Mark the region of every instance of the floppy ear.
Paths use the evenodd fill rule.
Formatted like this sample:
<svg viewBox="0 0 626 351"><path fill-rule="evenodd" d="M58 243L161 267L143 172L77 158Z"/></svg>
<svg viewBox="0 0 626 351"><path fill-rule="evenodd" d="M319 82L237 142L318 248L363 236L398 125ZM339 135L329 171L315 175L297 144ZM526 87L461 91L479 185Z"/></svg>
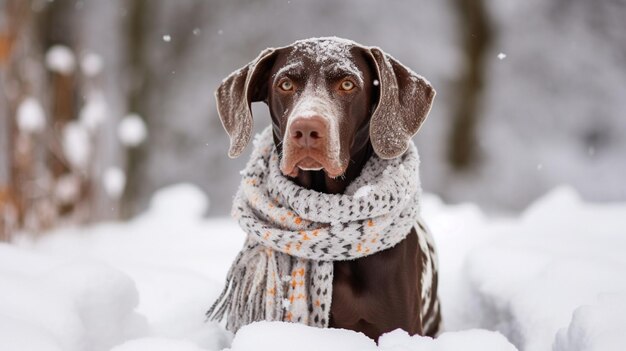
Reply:
<svg viewBox="0 0 626 351"><path fill-rule="evenodd" d="M380 90L378 104L372 115L370 123L370 137L374 150L378 156L384 159L390 159L402 155L407 149L411 138L418 130L430 111L436 92L427 80L418 75L378 48L369 48L377 70Z"/></svg>
<svg viewBox="0 0 626 351"><path fill-rule="evenodd" d="M220 85L215 93L218 113L223 126L230 138L229 157L235 158L240 155L251 139L253 120L251 110L251 103L265 100L267 95L267 88L266 84L270 68L275 57L276 49L269 48L261 52L257 58L245 66L229 75Z"/></svg>

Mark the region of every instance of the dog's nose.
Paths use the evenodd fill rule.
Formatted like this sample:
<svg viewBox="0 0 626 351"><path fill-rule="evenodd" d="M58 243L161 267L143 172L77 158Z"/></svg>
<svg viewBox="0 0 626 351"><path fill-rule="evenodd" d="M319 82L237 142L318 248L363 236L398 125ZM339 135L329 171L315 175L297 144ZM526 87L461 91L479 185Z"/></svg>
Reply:
<svg viewBox="0 0 626 351"><path fill-rule="evenodd" d="M291 124L289 131L289 135L296 144L302 147L316 147L326 136L328 128L326 120L320 116L311 116L309 117L297 117Z"/></svg>

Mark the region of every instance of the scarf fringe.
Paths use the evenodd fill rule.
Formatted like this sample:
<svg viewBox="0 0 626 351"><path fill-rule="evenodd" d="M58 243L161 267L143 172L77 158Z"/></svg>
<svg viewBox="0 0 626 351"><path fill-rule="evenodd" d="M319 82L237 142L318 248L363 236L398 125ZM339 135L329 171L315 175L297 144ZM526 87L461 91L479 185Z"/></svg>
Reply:
<svg viewBox="0 0 626 351"><path fill-rule="evenodd" d="M227 275L226 284L220 295L206 313L206 320L221 321L228 315L227 330L236 330L244 321L275 320L282 320L283 314L283 305L273 303L274 299L267 299L268 294L275 295L278 301L284 301L282 285L287 282L282 281L278 266L276 253L257 244L249 243L247 249L240 252L236 258ZM245 301L245 303L235 303L238 301Z"/></svg>

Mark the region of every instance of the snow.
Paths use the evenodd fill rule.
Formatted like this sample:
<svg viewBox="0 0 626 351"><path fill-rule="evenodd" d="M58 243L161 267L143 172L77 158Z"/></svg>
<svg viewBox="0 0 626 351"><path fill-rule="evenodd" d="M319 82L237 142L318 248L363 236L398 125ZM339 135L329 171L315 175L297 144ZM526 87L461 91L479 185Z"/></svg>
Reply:
<svg viewBox="0 0 626 351"><path fill-rule="evenodd" d="M216 323L205 323L204 313L221 290L227 270L243 243L244 235L232 219L205 217L210 201L196 186L181 184L161 190L154 195L148 211L127 222L109 222L86 227L63 228L37 237L19 236L14 245L0 244L0 350L111 350L115 351L156 350L293 350L296 344L298 350L409 350L441 351L462 350L535 351L624 350L626 345L626 258L623 254L626 250L626 203L600 204L585 203L570 188L558 188L538 200L519 217L493 218L485 216L479 207L471 204L449 206L432 196L424 196L421 212L435 235L440 261L440 284L445 332L436 339L408 335L400 329L382 336L377 345L362 334L346 330L310 328L302 325L274 322L260 322L244 327L234 337Z"/></svg>
<svg viewBox="0 0 626 351"><path fill-rule="evenodd" d="M107 104L105 99L101 92L94 92L89 94L86 100L85 104L80 111L79 116L80 123L90 131L92 132L96 131L99 126L104 122L107 116Z"/></svg>
<svg viewBox="0 0 626 351"><path fill-rule="evenodd" d="M97 54L89 52L83 55L80 62L82 71L85 75L89 77L93 77L99 74L102 70L103 66L103 62L102 57Z"/></svg>
<svg viewBox="0 0 626 351"><path fill-rule="evenodd" d="M230 351L265 350L292 350L295 348L302 351L327 350L343 350L347 351L376 350L375 342L367 337L363 334L346 330L334 329L327 330L290 323L272 322L257 322L242 328L234 338Z"/></svg>
<svg viewBox="0 0 626 351"><path fill-rule="evenodd" d="M323 37L321 38L311 38L303 40L298 40L289 46L293 47L292 54L298 52L301 54L291 57L300 60L303 55L313 62L323 65L323 70L334 74L342 74L349 73L352 77L357 79L362 85L363 77L361 70L355 65L355 61L352 57L350 50L356 43L350 40L336 37ZM290 60L288 64L292 63Z"/></svg>
<svg viewBox="0 0 626 351"><path fill-rule="evenodd" d="M286 74L290 75L295 76L305 69L303 62L298 61L294 61L284 65L284 66L280 67L273 76L274 78L277 77L281 77Z"/></svg>
<svg viewBox="0 0 626 351"><path fill-rule="evenodd" d="M365 185L367 186L360 187L354 194L353 197L358 198L365 197L373 190L373 186L369 185Z"/></svg>
<svg viewBox="0 0 626 351"><path fill-rule="evenodd" d="M134 339L159 338L186 340L208 350L220 350L229 345L231 336L216 325L205 323L204 313L220 291L228 266L243 243L243 236L234 222L222 219L207 220L202 217L209 204L203 193L194 186L184 184L171 187L155 194L149 211L126 223L105 223L91 227L62 229L33 241L22 238L16 247L0 244L0 278L12 281L24 291L9 297L3 280L0 298L8 305L23 304L23 311L12 315L40 327L39 334L62 346L62 350L108 349ZM73 264L48 279L52 283L42 287L40 280L66 261ZM122 350L140 349L141 345L159 341L145 339L123 346ZM50 297L42 298L50 294L52 284L66 307ZM0 303L0 316L6 315L11 308ZM6 337L0 329L0 350L4 350ZM39 284L26 286L18 281L29 279ZM90 316L96 316L105 324L96 326ZM46 318L54 320L42 325L36 321ZM106 347L100 348L102 338L109 340ZM64 293L63 288L73 290Z"/></svg>
<svg viewBox="0 0 626 351"><path fill-rule="evenodd" d="M39 133L43 131L46 125L45 112L38 100L33 97L26 97L19 105L16 113L18 129L22 132L27 133Z"/></svg>
<svg viewBox="0 0 626 351"><path fill-rule="evenodd" d="M111 351L174 351L203 351L204 349L189 341L164 338L148 338L150 337L133 340L125 343L112 349Z"/></svg>
<svg viewBox="0 0 626 351"><path fill-rule="evenodd" d="M507 55L501 52L497 55L497 58L501 60L505 59Z"/></svg>
<svg viewBox="0 0 626 351"><path fill-rule="evenodd" d="M110 167L104 172L102 181L106 192L110 197L115 199L119 199L123 193L126 183L126 174L121 168L117 167Z"/></svg>
<svg viewBox="0 0 626 351"><path fill-rule="evenodd" d="M64 126L63 133L62 146L64 154L71 166L80 169L85 169L89 161L89 157L91 156L91 142L88 130L81 124L72 120Z"/></svg>
<svg viewBox="0 0 626 351"><path fill-rule="evenodd" d="M156 193L152 198L150 205L151 213L180 217L198 218L204 216L207 212L209 208L209 199L193 185L189 184L180 184L171 186Z"/></svg>
<svg viewBox="0 0 626 351"><path fill-rule="evenodd" d="M470 330L459 332L444 333L436 339L418 336L409 336L406 332L399 329L386 334L380 338L377 346L375 342L363 334L348 330L336 329L321 329L297 324L274 322L256 322L241 329L234 338L230 351L268 350L279 351L290 351L295 349L302 351L334 350L349 351L366 351L370 350L391 351L415 350L426 351L454 351L458 350L471 351L516 351L518 350L499 333L483 330Z"/></svg>
<svg viewBox="0 0 626 351"><path fill-rule="evenodd" d="M163 35L162 39L164 40L162 41L169 42L171 41L171 36L169 35Z"/></svg>
<svg viewBox="0 0 626 351"><path fill-rule="evenodd" d="M77 175L73 174L67 174L60 176L55 185L54 194L55 198L59 203L64 204L70 204L77 200L80 194L80 179Z"/></svg>
<svg viewBox="0 0 626 351"><path fill-rule="evenodd" d="M74 72L76 64L76 59L74 53L68 47L61 45L54 45L47 51L46 56L46 65L49 70L58 73L65 75L68 75Z"/></svg>
<svg viewBox="0 0 626 351"><path fill-rule="evenodd" d="M147 129L145 123L141 117L136 114L130 114L122 119L119 124L118 129L118 137L123 145L130 147L135 147L139 145L146 139L147 135Z"/></svg>
<svg viewBox="0 0 626 351"><path fill-rule="evenodd" d="M400 330L396 330L383 336L379 341L380 350L399 351L403 350L438 351L450 350L477 351L489 350L498 351L518 351L504 336L499 333L485 330L474 329L456 332L449 332L441 334L436 340L428 337L410 336L404 331Z"/></svg>
<svg viewBox="0 0 626 351"><path fill-rule="evenodd" d="M478 307L473 317L481 319L483 324L501 331L525 351L545 350L550 348L559 329L568 325L575 309L582 305L593 303L597 297L604 293L626 292L626 258L623 254L626 250L626 205L584 204L571 188L558 188L537 202L516 222L492 228L494 240L470 253L464 273L469 282L470 297ZM626 324L617 325L622 333L626 333Z"/></svg>
<svg viewBox="0 0 626 351"><path fill-rule="evenodd" d="M572 320L567 328L562 328L558 333L552 350L557 351L615 351L622 350L624 345L626 345L626 334L625 330L626 322L626 294L606 294L599 296L598 301L592 304L582 306L576 309L573 315Z"/></svg>
<svg viewBox="0 0 626 351"><path fill-rule="evenodd" d="M134 312L138 298L133 281L122 273L101 263L85 260L79 261L44 255L35 255L22 249L0 244L0 283L3 287L0 291L0 325L9 327L0 329L0 350L85 350L87 345L93 350L106 350L126 337L132 337L145 326L145 320Z"/></svg>

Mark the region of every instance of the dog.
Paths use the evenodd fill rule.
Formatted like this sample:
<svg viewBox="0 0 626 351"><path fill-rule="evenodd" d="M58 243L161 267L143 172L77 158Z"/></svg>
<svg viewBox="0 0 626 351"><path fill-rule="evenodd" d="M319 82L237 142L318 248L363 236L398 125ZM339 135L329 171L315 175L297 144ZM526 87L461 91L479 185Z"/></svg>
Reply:
<svg viewBox="0 0 626 351"><path fill-rule="evenodd" d="M322 193L341 194L356 177L372 155L387 159L399 157L407 150L411 137L417 132L429 113L436 93L430 83L378 48L363 46L351 41L334 37L303 40L282 48L264 50L257 58L225 79L216 91L217 107L221 121L231 141L229 152L231 158L239 156L251 139L253 120L251 110L251 102L266 102L270 112L274 143L280 155L280 172L298 185ZM425 246L419 236L427 231L422 224L417 224L403 241L391 248L362 258L348 261L335 261L329 326L361 332L375 340L384 333L401 328L412 334L435 336L440 328L441 316L437 290L438 280L435 249L430 241Z"/></svg>

